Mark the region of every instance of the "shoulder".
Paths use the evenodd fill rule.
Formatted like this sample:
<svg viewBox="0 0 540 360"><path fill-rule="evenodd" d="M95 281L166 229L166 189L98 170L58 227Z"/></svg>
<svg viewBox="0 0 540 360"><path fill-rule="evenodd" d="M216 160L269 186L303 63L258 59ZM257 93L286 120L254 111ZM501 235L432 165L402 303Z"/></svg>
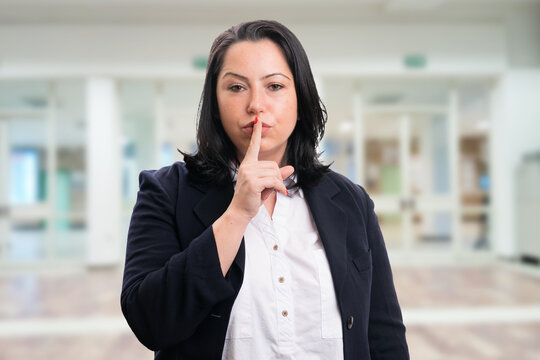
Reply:
<svg viewBox="0 0 540 360"><path fill-rule="evenodd" d="M177 162L173 164L156 170L142 170L139 176L139 187L140 191L156 191L164 194L172 199L176 198L179 188L186 184L187 180L188 170L183 162Z"/></svg>
<svg viewBox="0 0 540 360"><path fill-rule="evenodd" d="M367 193L363 187L355 183L345 176L332 170L331 170L325 174L325 177L332 182L343 191L350 192L348 193L354 194L362 198L368 197Z"/></svg>
<svg viewBox="0 0 540 360"><path fill-rule="evenodd" d="M152 178L164 183L171 182L176 182L182 177L187 177L188 170L183 162L175 162L174 164L157 169L151 170L143 170L140 174L140 178Z"/></svg>
<svg viewBox="0 0 540 360"><path fill-rule="evenodd" d="M358 209L364 213L368 210L373 207L373 203L371 199L364 188L343 175L332 170L331 170L323 176L322 183L332 184L330 185L325 185L337 188L334 192L345 201L354 201Z"/></svg>
<svg viewBox="0 0 540 360"><path fill-rule="evenodd" d="M166 166L156 170L144 170L140 172L139 178L140 182L147 180L152 181L157 181L165 186L169 184L178 184L179 180L187 178L188 171L184 162L176 162L170 166Z"/></svg>

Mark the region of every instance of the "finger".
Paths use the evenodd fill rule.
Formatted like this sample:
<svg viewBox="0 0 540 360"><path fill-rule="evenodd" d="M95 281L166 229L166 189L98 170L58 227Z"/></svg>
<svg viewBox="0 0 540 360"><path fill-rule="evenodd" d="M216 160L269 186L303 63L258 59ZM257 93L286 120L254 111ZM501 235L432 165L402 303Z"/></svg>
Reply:
<svg viewBox="0 0 540 360"><path fill-rule="evenodd" d="M289 177L294 171L294 169L291 165L280 169L275 166L274 168L264 169L260 169L254 174L258 179L262 180L272 178L274 178L277 183L283 184L285 179ZM276 190L280 191L281 185ZM282 188L285 190L287 188Z"/></svg>
<svg viewBox="0 0 540 360"><path fill-rule="evenodd" d="M289 165L288 165L279 169L281 174L282 179L284 180L290 176L290 175L294 173L294 167Z"/></svg>
<svg viewBox="0 0 540 360"><path fill-rule="evenodd" d="M259 120L257 116L255 118L250 144L247 150L245 155L244 160L255 162L258 161L258 156L260 148L262 129L262 121Z"/></svg>
<svg viewBox="0 0 540 360"><path fill-rule="evenodd" d="M258 171L255 175L256 177L260 179L265 178L269 178L273 177L278 181L283 181L281 175L280 171L277 169L265 169Z"/></svg>
<svg viewBox="0 0 540 360"><path fill-rule="evenodd" d="M239 167L238 175L238 179L259 179L269 177L275 177L277 180L282 181L282 177L280 169L276 165L272 167L262 167L258 166L261 162L246 162Z"/></svg>
<svg viewBox="0 0 540 360"><path fill-rule="evenodd" d="M268 194L268 190L272 191L276 191L281 193L284 195L288 195L288 191L282 180L278 179L274 177L266 177L268 178L259 179L261 188L260 187L261 196ZM264 196L263 199L264 201Z"/></svg>
<svg viewBox="0 0 540 360"><path fill-rule="evenodd" d="M277 166L276 162L272 161L258 161L257 164L251 164L244 167L247 169L256 169L259 176L266 176L271 170L276 172L277 177L284 180L294 173L294 167L290 165L287 165L280 168Z"/></svg>
<svg viewBox="0 0 540 360"><path fill-rule="evenodd" d="M263 168L268 169L268 168L277 169L275 170L280 169L275 161L267 160L259 160L257 163L257 167L259 168Z"/></svg>

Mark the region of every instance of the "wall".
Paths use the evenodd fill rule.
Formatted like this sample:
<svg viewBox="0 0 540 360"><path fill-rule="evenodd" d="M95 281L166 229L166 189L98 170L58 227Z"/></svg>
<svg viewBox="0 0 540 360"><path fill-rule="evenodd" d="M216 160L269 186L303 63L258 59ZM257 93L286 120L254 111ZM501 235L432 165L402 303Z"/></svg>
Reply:
<svg viewBox="0 0 540 360"><path fill-rule="evenodd" d="M500 87L494 100L494 124L492 130L491 162L492 166L493 221L493 234L498 254L504 257L513 257L517 255L515 238L517 233L515 216L516 212L515 203L516 169L524 154L534 151L540 151L540 69L518 69L507 71L501 80Z"/></svg>
<svg viewBox="0 0 540 360"><path fill-rule="evenodd" d="M536 4L518 7L501 17L472 21L449 20L439 21L426 17L425 21L362 23L288 24L303 43L312 62L315 73L405 74L402 63L404 54L419 53L428 55L428 67L421 73L490 73L502 75L494 99L494 120L492 130L493 193L494 197L493 234L497 253L503 256L515 256L514 240L515 228L513 192L515 167L523 153L537 148L540 125L538 99L540 92L540 7ZM104 75L134 77L201 74L191 66L193 57L206 55L215 36L231 24L182 25L166 24L133 25L89 24L0 24L0 78L83 76Z"/></svg>
<svg viewBox="0 0 540 360"><path fill-rule="evenodd" d="M227 25L190 26L154 25L145 27L129 25L23 25L0 26L0 41L2 48L0 55L0 77L30 76L34 75L107 74L160 74L188 73L193 71L191 64L194 56L207 56L213 38L225 29ZM475 24L421 24L309 25L291 25L292 29L302 41L315 68L333 71L398 71L402 70L403 54L420 53L428 55L428 71L499 71L506 65L504 31L502 24L492 23Z"/></svg>

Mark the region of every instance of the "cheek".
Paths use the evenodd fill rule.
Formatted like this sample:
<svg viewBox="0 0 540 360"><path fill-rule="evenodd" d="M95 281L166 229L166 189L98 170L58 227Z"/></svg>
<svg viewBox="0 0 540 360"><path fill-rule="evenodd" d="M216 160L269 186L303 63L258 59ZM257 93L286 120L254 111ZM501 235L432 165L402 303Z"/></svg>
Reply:
<svg viewBox="0 0 540 360"><path fill-rule="evenodd" d="M237 117L243 108L243 99L239 96L228 96L218 96L217 101L219 112L221 117L225 117L230 119Z"/></svg>
<svg viewBox="0 0 540 360"><path fill-rule="evenodd" d="M229 103L230 102L224 101L220 101L218 97L218 104L219 114L223 127L227 130L232 127L234 118L235 118L234 114L234 110L236 108Z"/></svg>
<svg viewBox="0 0 540 360"><path fill-rule="evenodd" d="M221 122L225 132L231 141L235 142L235 138L238 136L235 130L235 127L233 122L227 116L223 117L223 115L221 118Z"/></svg>
<svg viewBox="0 0 540 360"><path fill-rule="evenodd" d="M226 107L227 109L227 105L226 101L222 100L224 99L218 95L217 98L217 102L219 115L222 120L227 113Z"/></svg>
<svg viewBox="0 0 540 360"><path fill-rule="evenodd" d="M288 122L288 127L290 128L290 132L292 132L295 128L298 117L297 106L297 102L295 101L290 101L287 105L286 111Z"/></svg>

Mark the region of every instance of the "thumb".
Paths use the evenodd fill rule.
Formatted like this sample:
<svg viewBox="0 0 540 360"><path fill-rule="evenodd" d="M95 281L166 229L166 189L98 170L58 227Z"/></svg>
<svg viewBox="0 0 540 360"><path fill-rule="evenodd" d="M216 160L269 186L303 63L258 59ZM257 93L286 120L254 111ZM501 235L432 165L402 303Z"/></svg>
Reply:
<svg viewBox="0 0 540 360"><path fill-rule="evenodd" d="M294 173L294 167L289 165L288 165L281 168L280 169L282 179L286 179L288 177L292 174Z"/></svg>

